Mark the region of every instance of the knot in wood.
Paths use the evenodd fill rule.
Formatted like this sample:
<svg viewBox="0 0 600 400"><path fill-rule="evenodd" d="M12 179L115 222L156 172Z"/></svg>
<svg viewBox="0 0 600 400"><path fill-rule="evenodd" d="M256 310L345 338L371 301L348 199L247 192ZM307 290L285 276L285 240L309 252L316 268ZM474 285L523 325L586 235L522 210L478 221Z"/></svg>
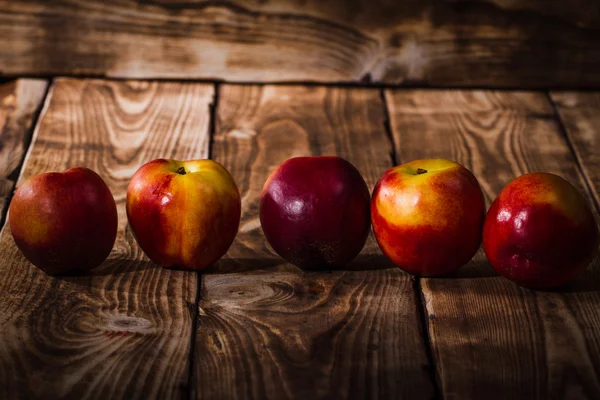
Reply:
<svg viewBox="0 0 600 400"><path fill-rule="evenodd" d="M118 316L110 319L108 323L108 329L112 331L121 331L140 332L146 330L152 326L151 322L143 318L128 316Z"/></svg>

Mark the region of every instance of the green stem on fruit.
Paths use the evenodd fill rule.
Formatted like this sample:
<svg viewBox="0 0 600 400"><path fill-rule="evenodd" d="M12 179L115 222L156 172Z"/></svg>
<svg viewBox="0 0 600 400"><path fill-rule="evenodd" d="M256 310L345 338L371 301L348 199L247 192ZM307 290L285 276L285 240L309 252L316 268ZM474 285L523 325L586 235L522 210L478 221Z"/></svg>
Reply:
<svg viewBox="0 0 600 400"><path fill-rule="evenodd" d="M179 167L176 172L179 174L184 175L186 174L186 172L184 168L185 167Z"/></svg>
<svg viewBox="0 0 600 400"><path fill-rule="evenodd" d="M421 168L417 168L416 173L419 174L423 174L429 172L426 170Z"/></svg>

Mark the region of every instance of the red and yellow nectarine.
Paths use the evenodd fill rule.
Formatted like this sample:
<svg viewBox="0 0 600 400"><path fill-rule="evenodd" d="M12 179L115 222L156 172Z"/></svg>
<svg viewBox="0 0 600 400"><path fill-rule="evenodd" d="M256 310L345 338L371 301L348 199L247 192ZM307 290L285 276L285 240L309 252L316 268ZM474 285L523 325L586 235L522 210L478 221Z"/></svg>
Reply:
<svg viewBox="0 0 600 400"><path fill-rule="evenodd" d="M161 266L197 270L205 268L217 261L227 252L235 237L240 223L241 203L239 192L233 178L227 170L217 162L210 160L181 161L162 159L157 159L144 164L132 177L127 192L126 210L129 223L140 246L150 259Z"/></svg>
<svg viewBox="0 0 600 400"><path fill-rule="evenodd" d="M413 274L424 276L438 276L448 274L458 269L472 258L480 246L485 210L484 197L477 180L472 173L461 165L452 161L443 159L417 160L394 167L385 172L376 185L371 201L371 211L373 230L378 243L384 254L399 267Z"/></svg>

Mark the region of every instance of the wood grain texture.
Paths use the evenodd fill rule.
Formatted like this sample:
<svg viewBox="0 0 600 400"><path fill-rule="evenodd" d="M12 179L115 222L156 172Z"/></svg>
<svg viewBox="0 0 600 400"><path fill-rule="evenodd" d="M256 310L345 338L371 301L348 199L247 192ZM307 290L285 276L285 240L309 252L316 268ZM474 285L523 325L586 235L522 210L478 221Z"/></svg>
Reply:
<svg viewBox="0 0 600 400"><path fill-rule="evenodd" d="M433 392L423 340L419 328L415 296L410 278L387 262L371 237L365 249L346 271L322 272L304 272L278 258L265 242L258 217L259 193L267 177L280 163L293 156L335 154L345 157L357 167L371 189L382 172L391 166L391 146L384 129L384 107L378 90L312 88L292 86L224 86L220 91L212 156L232 172L240 187L243 207L240 232L228 254L211 274L204 275L202 281L200 315L195 352L195 388L197 398L299 399L314 398L431 398Z"/></svg>
<svg viewBox="0 0 600 400"><path fill-rule="evenodd" d="M44 171L60 171L79 165L95 169L108 184L117 202L119 217L118 237L113 251L106 262L86 276L54 278L47 276L28 263L15 246L7 224L0 239L0 398L33 398L114 399L181 398L187 391L191 330L197 287L196 274L162 269L149 262L137 245L126 223L125 199L128 180L141 164L158 157L189 158L206 157L208 152L209 104L214 96L212 85L59 79L51 88L50 97L34 135L33 144L19 182Z"/></svg>
<svg viewBox="0 0 600 400"><path fill-rule="evenodd" d="M443 396L448 399L485 398L520 398L535 399L600 398L600 383L598 372L600 361L600 264L597 257L585 274L559 291L535 291L524 289L496 275L481 252L453 277L442 279L422 279L422 290L429 321L429 331ZM583 180L546 95L542 93L479 91L385 91L399 162L420 158L443 157L457 160L472 170L479 180L489 203L512 178L529 171L548 171L565 177L588 195Z"/></svg>
<svg viewBox="0 0 600 400"><path fill-rule="evenodd" d="M46 80L24 79L20 79L0 84L0 223L1 223L18 176L20 167L29 144L33 130L33 121L36 113L41 107L48 84Z"/></svg>
<svg viewBox="0 0 600 400"><path fill-rule="evenodd" d="M551 98L555 104L560 117L563 123L577 159L582 168L582 172L591 187L592 194L597 205L600 210L600 153L598 149L600 149L600 92L552 92Z"/></svg>
<svg viewBox="0 0 600 400"><path fill-rule="evenodd" d="M258 81L376 82L390 84L514 87L558 87L590 85L600 86L600 7L595 0L579 0L568 3L557 0L439 0L423 1L411 0L399 2L358 0L348 1L291 0L275 1L251 0L226 1L178 0L114 0L109 3L99 0L61 0L50 3L40 0L0 0L0 73L8 75L31 74L81 74L136 78L199 78L249 82Z"/></svg>

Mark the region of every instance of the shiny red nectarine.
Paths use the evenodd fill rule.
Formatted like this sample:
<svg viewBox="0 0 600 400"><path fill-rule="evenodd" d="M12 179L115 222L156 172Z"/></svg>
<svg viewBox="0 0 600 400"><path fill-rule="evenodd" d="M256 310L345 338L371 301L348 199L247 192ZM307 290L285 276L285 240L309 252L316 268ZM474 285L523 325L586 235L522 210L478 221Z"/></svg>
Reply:
<svg viewBox="0 0 600 400"><path fill-rule="evenodd" d="M118 221L116 205L110 190L100 176L90 169L78 167L70 169L63 173L43 173L31 178L18 188L11 202L9 213L9 222L12 234L18 247L30 262L49 274L61 274L78 271L86 271L100 265L107 257L111 251L116 238Z"/></svg>
<svg viewBox="0 0 600 400"><path fill-rule="evenodd" d="M585 269L597 251L599 240L599 230L593 215L584 197L571 183L554 174L538 172L520 176L509 183L501 192L490 207L485 221L483 239L484 250L492 267L502 275L522 286L537 288L548 288L563 285Z"/></svg>

